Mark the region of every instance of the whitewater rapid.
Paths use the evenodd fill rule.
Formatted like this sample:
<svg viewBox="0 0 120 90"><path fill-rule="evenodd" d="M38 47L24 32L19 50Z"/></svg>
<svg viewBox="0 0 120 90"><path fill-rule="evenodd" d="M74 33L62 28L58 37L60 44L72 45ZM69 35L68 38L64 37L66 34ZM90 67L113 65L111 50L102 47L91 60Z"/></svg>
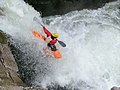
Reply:
<svg viewBox="0 0 120 90"><path fill-rule="evenodd" d="M67 89L90 90L108 90L115 85L117 87L120 83L120 69L119 71L120 65L120 9L119 11L120 1L118 1L106 4L103 8L100 8L96 10L89 10L85 9L80 11L74 11L64 15L60 16L51 16L43 18L45 24L48 29L52 32L57 32L61 35L59 39L67 44L67 47L65 48L60 47L59 44L57 44L63 56L63 58L59 60L56 60L52 58L48 58L41 54L44 43L38 39L34 38L31 32L32 32L33 28L42 33L42 27L37 23L33 21L33 17L35 16L39 17L40 15L33 7L27 4L22 0L0 0L0 29L6 33L12 36L14 42L16 47L26 54L24 54L24 58L25 57L29 56L33 58L29 58L25 61L26 63L33 62L37 62L34 69L36 73L35 78L31 82L33 86L39 86L44 87L58 85L64 87L65 85Z"/></svg>

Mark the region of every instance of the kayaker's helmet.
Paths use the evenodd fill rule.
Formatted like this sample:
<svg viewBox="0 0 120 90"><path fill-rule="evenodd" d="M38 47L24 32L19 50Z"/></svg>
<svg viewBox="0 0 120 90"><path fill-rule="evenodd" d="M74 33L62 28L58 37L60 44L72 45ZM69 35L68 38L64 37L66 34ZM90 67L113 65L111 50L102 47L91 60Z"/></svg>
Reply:
<svg viewBox="0 0 120 90"><path fill-rule="evenodd" d="M59 36L59 34L57 33L53 33L52 36L56 38L60 37Z"/></svg>

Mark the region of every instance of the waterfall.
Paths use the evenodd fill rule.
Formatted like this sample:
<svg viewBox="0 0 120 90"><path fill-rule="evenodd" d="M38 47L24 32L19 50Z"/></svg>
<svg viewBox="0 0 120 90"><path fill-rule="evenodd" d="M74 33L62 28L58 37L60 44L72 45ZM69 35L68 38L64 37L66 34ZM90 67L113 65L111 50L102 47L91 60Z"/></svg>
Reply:
<svg viewBox="0 0 120 90"><path fill-rule="evenodd" d="M59 85L59 86L64 87L64 85L67 89L88 90L109 90L112 86L116 85L116 86L120 84L120 48L120 12L119 8L120 2L118 1L106 4L105 6L96 10L90 10L84 9L80 11L73 11L68 13L64 15L60 15L45 17L43 19L45 25L49 31L53 32L57 32L61 35L59 39L67 44L67 48L62 48L58 43L57 46L60 47L60 51L64 57L62 59L58 60L48 57L43 54L43 48L45 43L38 39L33 37L32 30L35 29L43 34L42 28L39 24L32 20L34 16L40 17L40 15L33 7L27 4L22 0L0 0L0 29L11 36L13 39L13 45L24 53L21 58L25 61L27 66L28 65L32 68L34 68L35 73L31 82L33 86L39 86L43 87ZM33 63L35 63L33 67Z"/></svg>

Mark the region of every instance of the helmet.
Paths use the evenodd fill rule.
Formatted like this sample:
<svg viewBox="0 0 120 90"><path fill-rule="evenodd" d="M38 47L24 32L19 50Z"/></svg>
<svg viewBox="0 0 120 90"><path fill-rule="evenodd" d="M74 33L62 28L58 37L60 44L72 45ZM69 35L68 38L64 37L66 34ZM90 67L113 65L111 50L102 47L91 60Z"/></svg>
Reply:
<svg viewBox="0 0 120 90"><path fill-rule="evenodd" d="M59 34L57 33L53 33L52 36L56 38L60 37L59 36Z"/></svg>

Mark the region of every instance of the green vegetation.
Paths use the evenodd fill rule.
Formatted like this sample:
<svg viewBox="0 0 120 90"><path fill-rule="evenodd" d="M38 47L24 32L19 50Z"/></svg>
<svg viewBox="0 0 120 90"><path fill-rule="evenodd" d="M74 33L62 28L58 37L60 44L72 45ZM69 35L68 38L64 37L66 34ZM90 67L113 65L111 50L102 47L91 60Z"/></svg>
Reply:
<svg viewBox="0 0 120 90"><path fill-rule="evenodd" d="M7 43L7 35L0 30L0 43L4 44Z"/></svg>

